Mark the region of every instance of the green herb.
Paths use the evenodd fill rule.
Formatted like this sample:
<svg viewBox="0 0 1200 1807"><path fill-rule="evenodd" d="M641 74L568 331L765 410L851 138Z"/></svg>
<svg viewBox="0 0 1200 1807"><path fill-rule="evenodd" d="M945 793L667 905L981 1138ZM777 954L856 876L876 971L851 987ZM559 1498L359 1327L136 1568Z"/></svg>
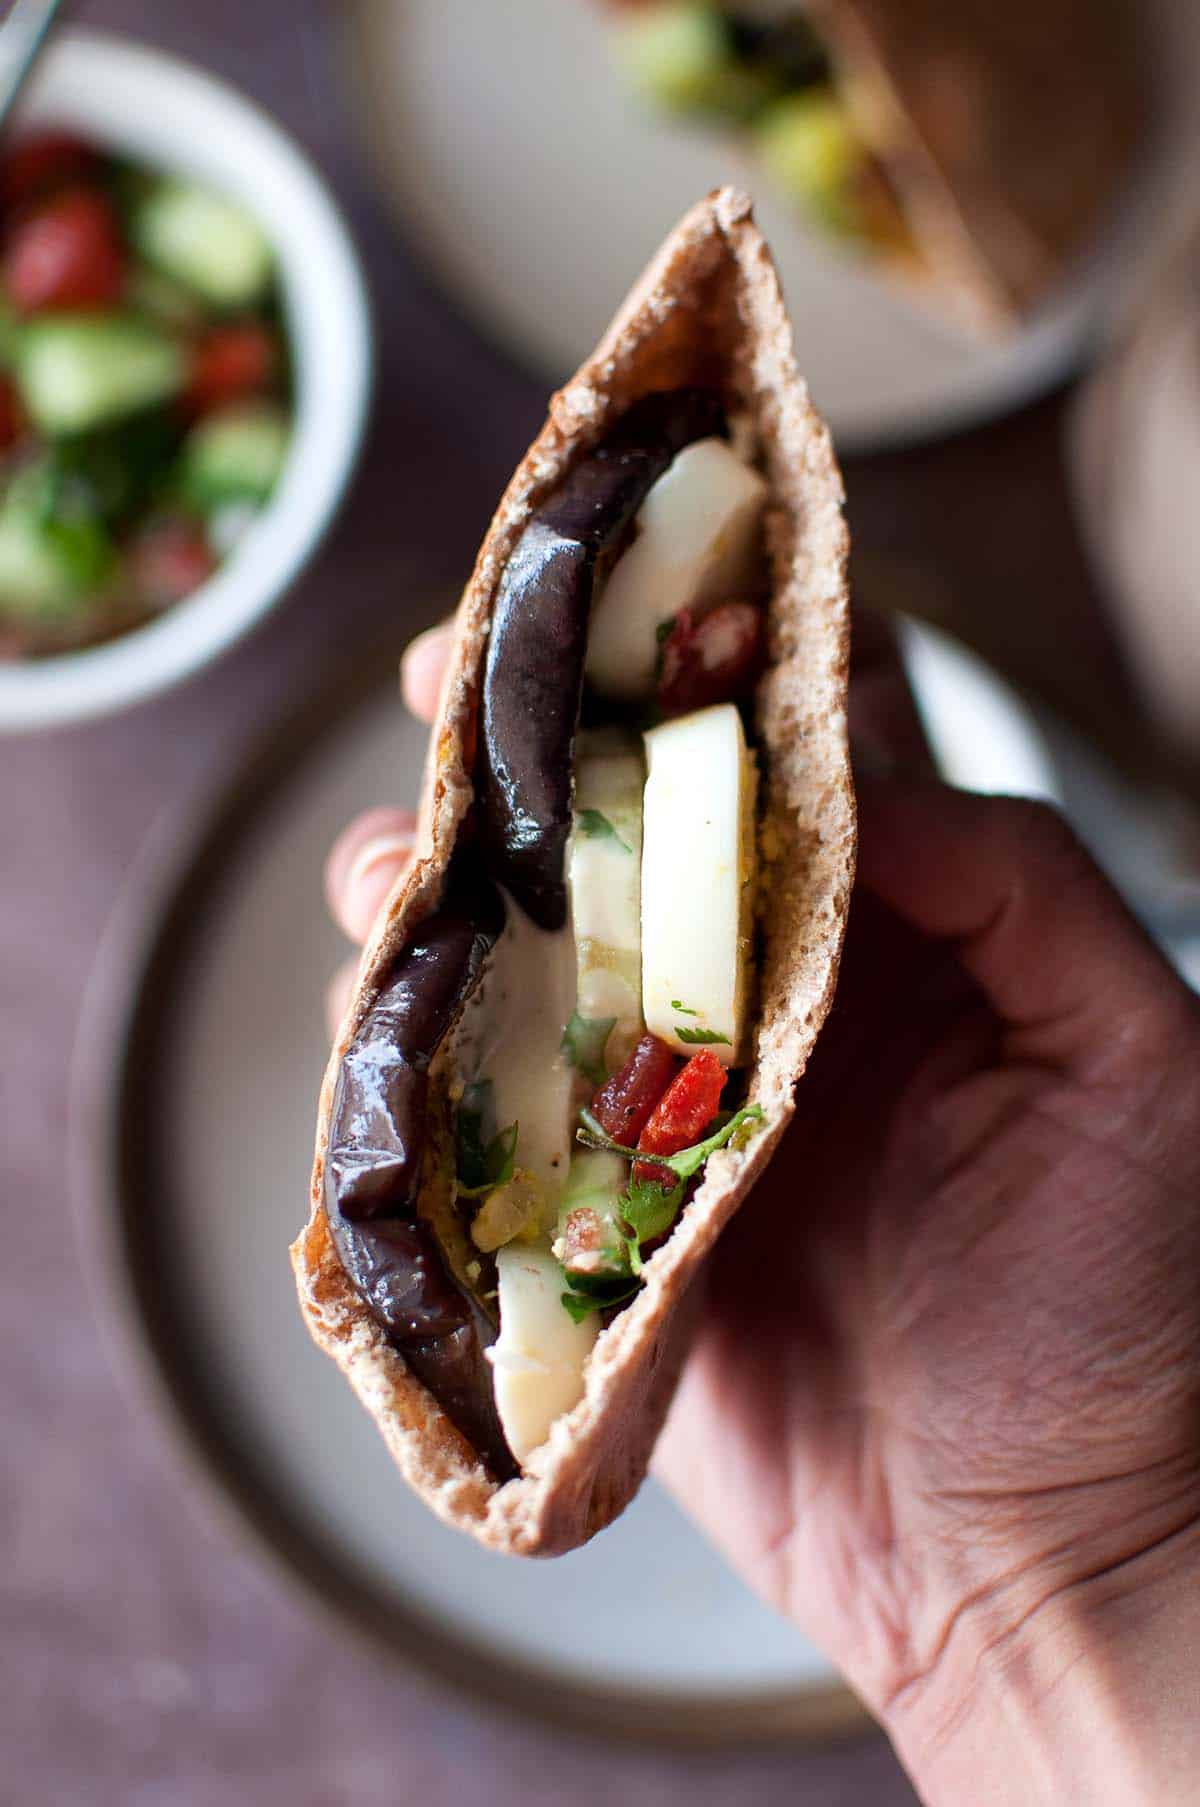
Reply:
<svg viewBox="0 0 1200 1807"><path fill-rule="evenodd" d="M736 1139L744 1140L749 1125L763 1120L761 1105L746 1105L723 1120L715 1131L702 1141L671 1156L654 1155L621 1145L608 1136L588 1109L581 1112L582 1127L577 1133L578 1140L590 1147L606 1149L629 1157L636 1162L650 1164L672 1175L677 1183L667 1190L661 1180L640 1178L635 1170L631 1175L629 1187L621 1202L621 1216L631 1232L626 1244L632 1273L641 1272L640 1246L665 1234L674 1221L683 1200L686 1185L712 1153ZM633 1257L633 1246L637 1248L637 1261Z"/></svg>
<svg viewBox="0 0 1200 1807"><path fill-rule="evenodd" d="M749 1124L763 1120L762 1106L756 1103L743 1106L722 1121L716 1131L700 1142L669 1156L654 1154L620 1144L608 1136L590 1110L586 1108L580 1112L581 1127L577 1132L577 1140L589 1147L609 1150L626 1156L630 1159L667 1168L678 1178L685 1180L691 1178L711 1153L724 1146Z"/></svg>
<svg viewBox="0 0 1200 1807"><path fill-rule="evenodd" d="M460 1196L480 1197L506 1184L513 1176L519 1124L515 1121L501 1131L488 1143L483 1155L484 1180L467 1186L459 1182L457 1189Z"/></svg>
<svg viewBox="0 0 1200 1807"><path fill-rule="evenodd" d="M604 1049L617 1018L587 1020L574 1011L563 1032L561 1047L575 1068L596 1087L603 1084L606 1077Z"/></svg>
<svg viewBox="0 0 1200 1807"><path fill-rule="evenodd" d="M457 1168L458 1193L462 1196L479 1198L512 1178L519 1125L515 1122L485 1141L488 1129L494 1119L494 1094L491 1080L482 1080L466 1086L456 1118Z"/></svg>
<svg viewBox="0 0 1200 1807"><path fill-rule="evenodd" d="M651 1242L666 1234L673 1224L683 1201L687 1183L681 1180L668 1190L656 1179L642 1180L633 1170L628 1189L621 1201L621 1213L631 1232L630 1240L637 1244L639 1252L642 1244Z"/></svg>
<svg viewBox="0 0 1200 1807"><path fill-rule="evenodd" d="M675 617L670 617L658 623L655 630L657 647L661 648L670 636L675 624Z"/></svg>
<svg viewBox="0 0 1200 1807"><path fill-rule="evenodd" d="M679 1041L687 1045L721 1044L730 1045L730 1038L712 1030L700 1028L690 1028L685 1026L676 1029L675 1033Z"/></svg>
<svg viewBox="0 0 1200 1807"><path fill-rule="evenodd" d="M495 1110L493 1086L491 1080L479 1080L465 1086L455 1121L457 1155L456 1170L460 1183L470 1186L482 1184L486 1178L486 1140L494 1131Z"/></svg>
<svg viewBox="0 0 1200 1807"><path fill-rule="evenodd" d="M631 1282L626 1278L590 1278L586 1276L568 1275L570 1290L561 1294L561 1302L577 1324L592 1312L609 1310L626 1303L636 1295L640 1288L640 1282Z"/></svg>
<svg viewBox="0 0 1200 1807"><path fill-rule="evenodd" d="M599 810L592 808L586 808L578 812L576 819L580 832L588 839L611 839L627 853L632 853L632 848L618 833L611 821Z"/></svg>
<svg viewBox="0 0 1200 1807"><path fill-rule="evenodd" d="M680 999L671 1000L671 1008L678 1013L693 1017L698 1015L697 1011L683 1005Z"/></svg>

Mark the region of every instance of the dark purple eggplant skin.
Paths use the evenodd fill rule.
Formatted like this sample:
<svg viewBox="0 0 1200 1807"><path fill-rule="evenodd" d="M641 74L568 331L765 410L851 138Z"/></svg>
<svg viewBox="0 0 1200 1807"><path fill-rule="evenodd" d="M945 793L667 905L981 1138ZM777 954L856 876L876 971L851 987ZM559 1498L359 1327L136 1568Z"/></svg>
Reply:
<svg viewBox="0 0 1200 1807"><path fill-rule="evenodd" d="M567 917L565 858L572 817L574 746L581 704L590 613L598 568L620 545L653 484L688 443L727 432L721 399L706 389L681 389L651 394L630 408L610 435L583 458L529 520L511 554L498 589L484 675L477 784L483 855L488 869L538 927L551 932L564 927Z"/></svg>
<svg viewBox="0 0 1200 1807"><path fill-rule="evenodd" d="M415 1214L427 1134L428 1070L434 1054L478 979L486 956L502 930L505 910L497 891L477 874L451 883L447 902L418 928L411 944L400 953L348 1049L337 1080L325 1169L325 1205L332 1238L349 1279L397 1348L499 1480L517 1473L496 1414L491 1377L484 1353L497 1332L478 1303L458 1286L448 1269L431 1228Z"/></svg>
<svg viewBox="0 0 1200 1807"><path fill-rule="evenodd" d="M346 1052L339 1075L325 1169L326 1198L346 1220L410 1216L416 1206L425 1142L429 1063L477 980L485 960L503 928L504 908L494 886L480 875L455 876L439 909L415 930L413 940L397 957Z"/></svg>
<svg viewBox="0 0 1200 1807"><path fill-rule="evenodd" d="M499 588L484 677L476 809L478 866L464 866L448 880L447 899L397 958L343 1059L334 1101L325 1170L325 1203L331 1234L349 1279L406 1361L501 1482L519 1473L500 1427L486 1353L497 1331L480 1302L459 1287L417 1205L425 1146L429 1063L476 982L505 921L499 883L540 928L556 931L566 923L565 855L572 814L575 739L581 703L590 612L597 573L619 548L651 486L687 444L727 431L721 401L709 391L688 389L650 395L629 410L609 437L585 457L533 515L513 550Z"/></svg>
<svg viewBox="0 0 1200 1807"><path fill-rule="evenodd" d="M518 1473L496 1413L492 1374L483 1352L495 1341L496 1327L475 1300L458 1287L449 1272L431 1227L421 1220L379 1218L359 1222L329 1217L334 1241L349 1278L408 1365L500 1482Z"/></svg>

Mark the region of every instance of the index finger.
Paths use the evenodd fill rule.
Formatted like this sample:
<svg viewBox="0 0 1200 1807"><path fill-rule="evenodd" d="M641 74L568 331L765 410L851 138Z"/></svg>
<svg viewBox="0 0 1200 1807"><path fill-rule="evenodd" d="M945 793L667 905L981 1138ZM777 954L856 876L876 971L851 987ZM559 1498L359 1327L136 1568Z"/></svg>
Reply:
<svg viewBox="0 0 1200 1807"><path fill-rule="evenodd" d="M401 689L405 705L417 719L431 724L436 714L443 679L453 643L453 620L446 620L420 634L406 648L401 661Z"/></svg>
<svg viewBox="0 0 1200 1807"><path fill-rule="evenodd" d="M856 768L880 771L902 770L932 775L934 762L916 700L910 685L893 619L882 610L855 602L852 609L848 719L852 754Z"/></svg>
<svg viewBox="0 0 1200 1807"><path fill-rule="evenodd" d="M1023 1055L1075 1067L1104 1069L1153 1032L1195 1014L1187 991L1062 818L1042 802L961 793L931 782L907 783L873 778L859 785L859 877L869 889L922 934L955 942L960 960L1010 1028L1020 1033Z"/></svg>

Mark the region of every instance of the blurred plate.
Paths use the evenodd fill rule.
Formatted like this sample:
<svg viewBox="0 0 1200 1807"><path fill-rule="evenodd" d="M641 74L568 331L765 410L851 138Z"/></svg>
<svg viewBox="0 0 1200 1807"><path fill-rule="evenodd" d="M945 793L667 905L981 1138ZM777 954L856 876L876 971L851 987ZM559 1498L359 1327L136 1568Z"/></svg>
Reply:
<svg viewBox="0 0 1200 1807"><path fill-rule="evenodd" d="M321 1005L325 980L348 950L324 917L319 874L335 833L357 809L416 796L425 736L397 704L390 656L373 660L371 675L282 728L199 831L152 836L100 958L80 1035L74 1159L90 1268L107 1278L107 1314L140 1374L266 1547L330 1603L406 1656L471 1689L519 1708L619 1733L704 1741L762 1736L824 1736L862 1722L862 1710L802 1635L751 1597L660 1490L649 1484L623 1518L580 1553L539 1565L496 1556L444 1527L403 1487L373 1426L302 1328L285 1249L305 1217L314 1109L327 1047ZM989 706L968 727L976 777L1019 788L1037 762L1036 738L1022 713L967 654L951 653ZM920 629L927 719L953 762L943 698L964 674L947 666L941 640Z"/></svg>
<svg viewBox="0 0 1200 1807"><path fill-rule="evenodd" d="M1165 0L1144 0L1141 13L1155 31L1168 77L1159 149L1112 233L1061 296L1017 335L995 344L972 343L827 247L718 138L653 118L628 95L612 64L604 20L591 0L355 0L355 111L378 169L412 237L451 294L494 335L552 382L562 381L591 350L625 290L674 221L702 194L723 181L754 184L758 217L779 262L803 371L844 452L930 436L1015 405L1062 377L1079 354L1083 340L1150 249L1147 219L1192 175L1200 128L1200 10Z"/></svg>

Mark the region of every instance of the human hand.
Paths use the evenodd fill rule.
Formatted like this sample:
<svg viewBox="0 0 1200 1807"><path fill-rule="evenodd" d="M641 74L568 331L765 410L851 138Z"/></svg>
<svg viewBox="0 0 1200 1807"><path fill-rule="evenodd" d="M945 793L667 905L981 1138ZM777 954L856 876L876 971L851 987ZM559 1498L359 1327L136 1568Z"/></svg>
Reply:
<svg viewBox="0 0 1200 1807"><path fill-rule="evenodd" d="M658 1470L758 1591L809 1629L884 1721L930 1802L1188 1799L1200 1761L1184 1738L1200 1728L1191 1637L1200 1618L1200 1024L1196 1007L1059 820L1038 806L957 795L923 777L863 782L859 879L836 1004L799 1090L796 1121L770 1169L723 1238L707 1272L708 1308L658 1455ZM893 664L869 640L851 692L859 744L880 760L920 761L919 739ZM404 850L368 849L382 818L339 841L328 874L335 915L360 934ZM422 639L405 671L409 705L429 717L446 640Z"/></svg>

